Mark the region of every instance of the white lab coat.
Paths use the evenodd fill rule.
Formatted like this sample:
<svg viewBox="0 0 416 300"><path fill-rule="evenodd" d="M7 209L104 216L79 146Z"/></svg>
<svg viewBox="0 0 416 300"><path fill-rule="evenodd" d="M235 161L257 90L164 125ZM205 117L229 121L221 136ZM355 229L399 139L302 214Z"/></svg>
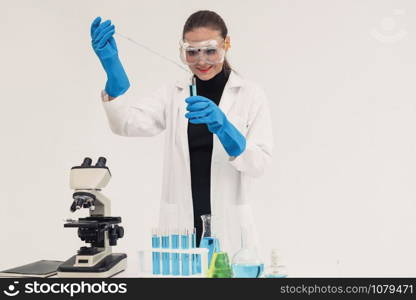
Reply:
<svg viewBox="0 0 416 300"><path fill-rule="evenodd" d="M273 143L272 128L267 99L262 89L257 85L242 78L233 71L226 85L219 106L229 120L246 138L247 143L245 151L237 157L229 157L218 138L214 134L211 173L211 213L214 217L213 232L219 237L222 248L232 256L240 246L240 227L248 227L252 241L257 242L256 233L250 207L250 202L255 202L255 197L248 199L251 178L260 176L270 161ZM164 152L164 166L159 224L163 228L193 228L193 207L191 187L190 162L187 131L188 119L184 116L187 111L185 100L189 95L189 79L164 86L148 97L140 99L128 99L128 94L108 102L108 94L102 93L103 105L112 131L117 135L138 137L157 135L166 129L166 138Z"/></svg>

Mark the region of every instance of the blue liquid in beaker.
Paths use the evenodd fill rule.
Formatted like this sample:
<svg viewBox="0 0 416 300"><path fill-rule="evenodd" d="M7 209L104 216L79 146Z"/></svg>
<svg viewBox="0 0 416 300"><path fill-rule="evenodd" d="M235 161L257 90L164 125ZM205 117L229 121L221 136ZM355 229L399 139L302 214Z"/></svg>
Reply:
<svg viewBox="0 0 416 300"><path fill-rule="evenodd" d="M200 248L207 248L208 250L208 266L210 265L212 256L215 252L219 252L220 250L219 241L217 238L213 237L203 237L200 243Z"/></svg>

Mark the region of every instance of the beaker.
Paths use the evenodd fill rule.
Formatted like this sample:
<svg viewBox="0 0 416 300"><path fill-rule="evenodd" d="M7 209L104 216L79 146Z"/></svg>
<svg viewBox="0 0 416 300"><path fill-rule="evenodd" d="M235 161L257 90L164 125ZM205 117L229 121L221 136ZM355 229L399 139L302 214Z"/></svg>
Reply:
<svg viewBox="0 0 416 300"><path fill-rule="evenodd" d="M211 237L211 215L209 214L204 214L206 215L201 215L201 218L203 227L202 238L205 237Z"/></svg>
<svg viewBox="0 0 416 300"><path fill-rule="evenodd" d="M206 248L209 250L208 257L208 265L210 265L213 253L221 251L220 250L220 246L219 241L213 234L211 230L212 229L212 225L211 221L215 219L210 215L209 214L205 215L201 215L201 217L203 225L203 232L199 248Z"/></svg>

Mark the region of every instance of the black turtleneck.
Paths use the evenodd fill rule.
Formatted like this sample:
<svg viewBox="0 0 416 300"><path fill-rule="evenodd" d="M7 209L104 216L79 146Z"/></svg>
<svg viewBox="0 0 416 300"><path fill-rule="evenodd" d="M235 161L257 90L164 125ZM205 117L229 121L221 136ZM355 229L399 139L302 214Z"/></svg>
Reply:
<svg viewBox="0 0 416 300"><path fill-rule="evenodd" d="M191 183L192 191L194 218L194 225L196 229L197 241L198 246L202 233L202 222L200 216L204 214L211 214L210 197L211 161L213 145L213 134L208 129L206 124L193 124L188 122L188 140L190 155ZM210 80L204 81L196 77L197 94L207 98L219 105L222 94L229 77L229 73L223 70Z"/></svg>

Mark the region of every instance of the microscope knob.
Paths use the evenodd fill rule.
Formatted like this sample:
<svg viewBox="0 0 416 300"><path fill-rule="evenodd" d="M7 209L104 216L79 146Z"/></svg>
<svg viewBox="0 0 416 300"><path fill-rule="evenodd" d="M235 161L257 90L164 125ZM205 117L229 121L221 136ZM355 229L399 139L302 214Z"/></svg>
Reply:
<svg viewBox="0 0 416 300"><path fill-rule="evenodd" d="M81 165L81 167L82 167L86 168L91 167L92 161L92 159L88 157L86 157Z"/></svg>
<svg viewBox="0 0 416 300"><path fill-rule="evenodd" d="M100 157L97 162L95 166L96 167L105 167L106 165L106 158L104 157Z"/></svg>
<svg viewBox="0 0 416 300"><path fill-rule="evenodd" d="M79 229L78 227L78 237L83 241L85 241L85 235L84 237L83 232L80 227Z"/></svg>
<svg viewBox="0 0 416 300"><path fill-rule="evenodd" d="M112 247L113 246L117 245L117 239L122 238L124 235L124 231L123 227L117 225L113 225L115 226L109 230L109 243Z"/></svg>
<svg viewBox="0 0 416 300"><path fill-rule="evenodd" d="M124 228L120 226L117 226L117 230L116 228L117 232L118 238L123 238L124 234Z"/></svg>
<svg viewBox="0 0 416 300"><path fill-rule="evenodd" d="M72 206L71 204L70 210L71 212L75 212L77 208L76 207L76 201L73 201Z"/></svg>

